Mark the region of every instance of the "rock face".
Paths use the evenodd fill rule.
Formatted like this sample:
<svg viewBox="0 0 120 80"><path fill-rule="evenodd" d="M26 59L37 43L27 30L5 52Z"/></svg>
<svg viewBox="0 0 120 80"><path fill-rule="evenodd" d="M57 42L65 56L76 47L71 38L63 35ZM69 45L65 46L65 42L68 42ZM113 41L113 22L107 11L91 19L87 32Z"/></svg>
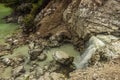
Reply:
<svg viewBox="0 0 120 80"><path fill-rule="evenodd" d="M69 64L73 62L73 57L70 57L69 55L62 51L55 51L57 52L53 53L53 58L58 62L62 64Z"/></svg>
<svg viewBox="0 0 120 80"><path fill-rule="evenodd" d="M99 34L103 33L104 35L104 33L109 34L107 33L112 34L118 36L120 35L120 19L119 21L120 17L120 4L119 6L120 2L117 0L88 0L74 0L68 7L63 14L64 19L68 24L69 22L69 27L70 29L75 31L79 36L79 37L83 37L83 38L88 34Z"/></svg>
<svg viewBox="0 0 120 80"><path fill-rule="evenodd" d="M93 64L94 63L98 61L104 61L116 58L119 58L120 56L120 49L119 51L120 46L119 46L120 44L119 37L117 37L110 35L97 35L96 37L94 36L91 37L87 44L87 47L80 57L80 58L77 63L76 66L77 64L77 68L84 68L84 67L89 65L89 62Z"/></svg>
<svg viewBox="0 0 120 80"><path fill-rule="evenodd" d="M38 28L37 32L35 33L41 33L37 36L44 38L48 38L52 40L64 41L66 38L67 37L69 41L76 45L78 48L78 50L84 49L85 42L88 41L91 36L92 35L105 34L109 34L117 36L120 36L120 14L120 2L117 0L79 0L63 0L59 1L53 0L55 1L50 1L46 7L37 15L36 14L36 19L35 19L36 25ZM54 41L55 45L56 44L58 43ZM59 32L62 31L64 32ZM62 36L63 38L60 37ZM37 19L37 22L36 20ZM66 37L63 37L64 36Z"/></svg>
<svg viewBox="0 0 120 80"><path fill-rule="evenodd" d="M78 61L77 66L77 68L83 68L87 66L88 66L88 62L91 58L93 54L94 55L96 50L104 46L105 46L104 42L98 39L97 37L93 36L92 36L89 41L88 44L88 46L83 53Z"/></svg>
<svg viewBox="0 0 120 80"><path fill-rule="evenodd" d="M120 48L119 50L120 46L120 40L116 40L114 41L113 41L105 46L97 50L96 53L97 54L99 55L99 59L97 59L101 61L106 60L115 59L120 57Z"/></svg>

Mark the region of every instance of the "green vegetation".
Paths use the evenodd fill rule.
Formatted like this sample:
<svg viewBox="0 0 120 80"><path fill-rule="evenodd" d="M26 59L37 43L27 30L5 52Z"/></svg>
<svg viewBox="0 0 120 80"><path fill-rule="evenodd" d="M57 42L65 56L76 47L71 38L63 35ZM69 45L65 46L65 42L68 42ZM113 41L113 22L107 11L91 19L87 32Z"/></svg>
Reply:
<svg viewBox="0 0 120 80"><path fill-rule="evenodd" d="M48 2L51 0L0 0L0 3L4 3L5 5L10 7L13 8L15 14L16 13L19 15L17 16L22 15L24 16L23 24L24 22L25 26L23 27L27 28L24 30L31 31L30 29L33 28L31 29L36 29L32 27L35 27L34 23L34 19L37 14L41 11L41 9L45 7L47 1ZM23 3L28 3L28 6L23 6L25 5L21 6L21 4L25 4Z"/></svg>
<svg viewBox="0 0 120 80"><path fill-rule="evenodd" d="M0 0L0 3L4 3L9 6L11 7L12 6L17 6L23 3L33 3L40 4L41 5L43 1L44 0Z"/></svg>
<svg viewBox="0 0 120 80"><path fill-rule="evenodd" d="M24 19L24 23L27 31L32 31L30 29L36 26L34 24L34 19L39 9L39 8L42 4L43 0L40 0L36 3L32 3L32 8L29 14L26 15Z"/></svg>
<svg viewBox="0 0 120 80"><path fill-rule="evenodd" d="M24 20L24 24L27 26L34 26L32 25L34 17L34 16L30 14L29 14L25 16Z"/></svg>
<svg viewBox="0 0 120 80"><path fill-rule="evenodd" d="M43 1L44 0L40 0L36 3L33 3L33 7L30 13L31 14L35 15L37 12L40 6L42 5Z"/></svg>
<svg viewBox="0 0 120 80"><path fill-rule="evenodd" d="M4 6L3 4L0 4L0 45L6 45L5 40L6 38L11 36L12 34L16 32L17 26L17 24L9 23L7 24L4 19L1 18L5 18L3 17L10 15L12 13L12 9Z"/></svg>
<svg viewBox="0 0 120 80"><path fill-rule="evenodd" d="M20 0L0 0L0 3L4 3L6 6L13 7L17 6L19 4Z"/></svg>

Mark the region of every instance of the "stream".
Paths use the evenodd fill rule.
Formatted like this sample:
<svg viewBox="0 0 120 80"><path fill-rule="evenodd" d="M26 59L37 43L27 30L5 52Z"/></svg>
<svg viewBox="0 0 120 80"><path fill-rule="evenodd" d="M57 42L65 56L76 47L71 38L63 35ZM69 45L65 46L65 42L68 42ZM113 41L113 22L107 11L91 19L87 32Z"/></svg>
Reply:
<svg viewBox="0 0 120 80"><path fill-rule="evenodd" d="M9 8L4 6L3 4L0 4L0 44L5 44L5 40L8 36L9 38L14 32L15 34L15 32L17 28L17 24L11 23L7 23L1 18L5 18L4 17L11 14L12 10L12 9Z"/></svg>
<svg viewBox="0 0 120 80"><path fill-rule="evenodd" d="M5 43L5 39L11 36L12 36L13 33L17 32L18 25L14 23L6 23L4 19L2 19L6 16L10 15L12 11L12 9L4 6L4 4L0 4L0 45L7 45L7 43ZM63 51L68 54L68 55L73 57L75 58L74 60L74 64L78 64L76 63L78 56L79 58L80 54L77 50L75 50L72 44L63 44L65 45L56 48L52 48L49 50L47 50L47 49L43 52L46 53L47 57L47 59L43 61L37 61L38 65L42 67L43 67L48 64L51 63L49 62L53 60L52 54L53 56L53 52L58 51ZM31 66L32 65L27 64L29 63L29 58L28 49L29 51L28 45L24 45L22 46L21 46L17 48L14 49L12 54L7 54L9 55L2 56L2 58L13 58L17 57L22 56L25 58L25 63L24 61L23 65L26 71L30 71L29 70ZM10 78L12 70L12 67L7 67L4 69L0 68L1 69L0 74L0 78Z"/></svg>

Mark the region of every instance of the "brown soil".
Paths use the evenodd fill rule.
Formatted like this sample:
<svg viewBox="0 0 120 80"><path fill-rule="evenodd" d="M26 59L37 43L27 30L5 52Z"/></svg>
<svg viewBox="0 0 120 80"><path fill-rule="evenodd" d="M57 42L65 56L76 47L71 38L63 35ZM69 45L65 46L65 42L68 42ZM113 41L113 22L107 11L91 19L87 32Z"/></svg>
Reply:
<svg viewBox="0 0 120 80"><path fill-rule="evenodd" d="M58 1L52 1L48 4L44 10L45 11L49 9L55 8L55 11L51 12L51 14L49 14L42 18L42 20L38 23L39 27L38 32L41 34L38 36L43 37L44 37L55 34L57 31L66 30L65 24L64 24L62 16L64 11L67 7L68 5L71 1L72 0L60 0Z"/></svg>
<svg viewBox="0 0 120 80"><path fill-rule="evenodd" d="M113 60L109 62L103 63L99 63L99 65L95 65L92 67L86 68L88 69L83 70L79 69L81 70L77 70L71 73L70 76L71 77L70 80L120 80L120 57L119 59Z"/></svg>

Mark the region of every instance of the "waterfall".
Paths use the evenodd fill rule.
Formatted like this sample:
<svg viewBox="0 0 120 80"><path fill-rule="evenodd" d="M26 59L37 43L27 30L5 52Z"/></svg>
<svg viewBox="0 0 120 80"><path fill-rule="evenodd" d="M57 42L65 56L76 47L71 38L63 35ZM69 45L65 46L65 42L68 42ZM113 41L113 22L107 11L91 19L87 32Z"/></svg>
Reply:
<svg viewBox="0 0 120 80"><path fill-rule="evenodd" d="M80 68L82 68L88 65L88 61L89 61L93 54L95 54L95 51L99 48L105 46L105 43L96 37L94 36L92 37L91 37L88 43L88 47L86 48L84 52L79 59L76 65L77 69Z"/></svg>

